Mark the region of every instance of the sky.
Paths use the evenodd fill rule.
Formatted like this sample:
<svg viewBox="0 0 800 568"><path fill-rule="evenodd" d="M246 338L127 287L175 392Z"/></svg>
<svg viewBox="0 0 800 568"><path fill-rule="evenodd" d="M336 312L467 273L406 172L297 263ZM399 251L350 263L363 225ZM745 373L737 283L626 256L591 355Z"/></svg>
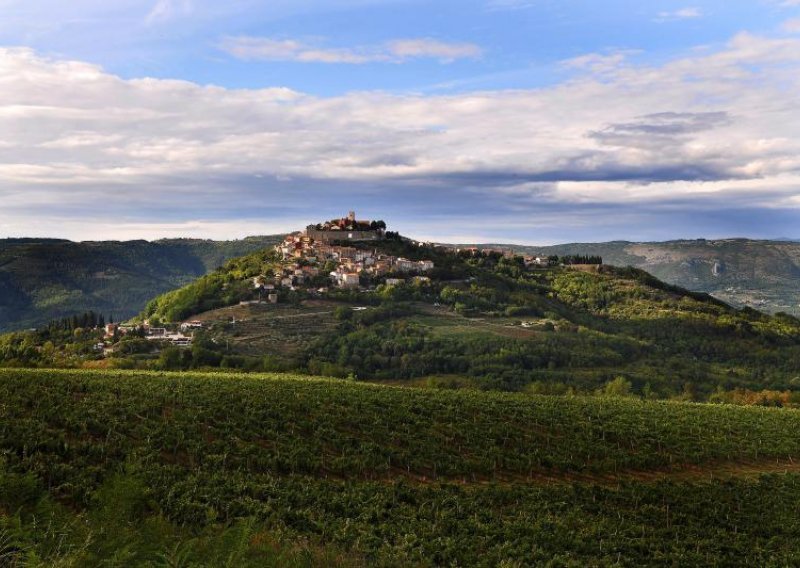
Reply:
<svg viewBox="0 0 800 568"><path fill-rule="evenodd" d="M648 0L229 0L221 3L208 0L0 0L0 238L28 236L94 240L184 237L223 239L284 232L355 210L360 218L379 218L408 236L445 242L552 243L691 238L800 238L800 0Z"/></svg>

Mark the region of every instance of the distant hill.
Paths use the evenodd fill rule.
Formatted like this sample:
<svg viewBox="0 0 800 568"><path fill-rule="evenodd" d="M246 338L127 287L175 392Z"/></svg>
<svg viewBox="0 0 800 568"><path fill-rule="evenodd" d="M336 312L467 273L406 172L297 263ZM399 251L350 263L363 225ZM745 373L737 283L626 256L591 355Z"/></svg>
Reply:
<svg viewBox="0 0 800 568"><path fill-rule="evenodd" d="M187 283L235 257L248 254L273 245L281 238L277 234L232 241L177 239L154 241L113 241L77 243L65 240L25 238L0 240L0 332L44 324L51 319L91 310L126 318L138 313L150 298ZM771 313L783 311L800 316L800 242L789 240L702 239L661 242L636 242L574 243L551 246L533 246L498 244L483 244L478 246L512 249L521 252L543 255L597 254L608 264L641 268L666 282L694 291L706 292L737 307L749 306Z"/></svg>
<svg viewBox="0 0 800 568"><path fill-rule="evenodd" d="M135 241L74 242L54 239L0 239L0 331L25 328L44 324L50 320L89 310L114 315L115 319L127 318L139 312L151 297L185 284L223 264L229 259L271 246L280 240L278 236L261 236L232 241L218 241L187 239L162 240L153 242Z"/></svg>
<svg viewBox="0 0 800 568"><path fill-rule="evenodd" d="M478 245L482 247L507 248L526 253L544 255L592 254L602 256L605 263L620 266L630 265L647 271L665 282L695 291L706 292L737 307L747 306L773 313L782 311L796 315L800 314L800 242L785 240L775 241L740 239L707 240L702 239L661 242L638 242L618 241L602 243L575 243L551 246L493 245Z"/></svg>
<svg viewBox="0 0 800 568"><path fill-rule="evenodd" d="M72 345L51 355L55 364L117 366L164 369L201 369L216 367L298 372L381 381L469 386L487 389L592 393L619 379L640 396L708 400L720 389L777 390L790 397L800 384L796 363L800 358L800 320L786 315L769 316L753 309L736 309L709 295L666 284L640 269L585 265L525 268L521 257L507 258L499 254L454 254L443 249L399 240L363 244L363 250L436 263L423 279L387 284L387 276L362 275L361 289L318 289L326 279L327 268L312 280L277 286L277 304L258 301L262 294L253 284L253 279L279 279L296 269L297 259L266 250L228 261L225 266L183 287L152 299L138 319L173 326L190 319L203 322L191 350L159 350L157 344L130 336L119 341L109 359L90 348L99 337L84 336L81 350ZM5 361L50 364L43 353L25 355L26 340L21 336L6 340ZM55 341L63 333L55 329L27 342Z"/></svg>

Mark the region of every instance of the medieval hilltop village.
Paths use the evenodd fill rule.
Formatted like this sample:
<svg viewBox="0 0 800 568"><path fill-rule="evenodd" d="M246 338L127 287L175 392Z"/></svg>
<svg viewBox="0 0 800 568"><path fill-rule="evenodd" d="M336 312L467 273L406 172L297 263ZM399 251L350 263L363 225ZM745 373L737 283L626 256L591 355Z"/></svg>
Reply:
<svg viewBox="0 0 800 568"><path fill-rule="evenodd" d="M383 253L366 245L389 239L400 239L399 234L388 231L385 221L358 220L353 210L345 217L307 226L305 230L286 235L274 248L281 260L280 267L252 278L253 289L258 298L240 301L239 306L279 303L280 291L304 290L314 297L324 297L331 288L369 291L374 289L376 279L386 286L400 285L407 282L426 283L431 281L425 274L436 268L432 259L412 260ZM113 352L113 343L118 336L136 333L149 340L165 342L178 347L191 347L194 333L207 325L201 320L190 320L171 327L146 320L140 324L122 324L110 323L105 326L106 342L98 343L97 348L109 354ZM507 257L516 256L511 250L472 247L458 248L411 240L412 245L420 247L434 247L443 252L477 254L501 254ZM549 257L523 256L526 267L546 267L553 264L554 259Z"/></svg>

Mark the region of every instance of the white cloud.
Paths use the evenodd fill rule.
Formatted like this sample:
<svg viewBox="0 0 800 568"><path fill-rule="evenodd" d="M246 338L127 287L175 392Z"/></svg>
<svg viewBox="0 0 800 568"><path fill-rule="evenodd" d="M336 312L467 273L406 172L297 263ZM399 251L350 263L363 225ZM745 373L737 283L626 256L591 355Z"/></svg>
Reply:
<svg viewBox="0 0 800 568"><path fill-rule="evenodd" d="M151 25L165 22L179 15L186 15L192 13L192 5L191 0L157 0L145 18L145 23Z"/></svg>
<svg viewBox="0 0 800 568"><path fill-rule="evenodd" d="M404 39L391 41L388 45L388 51L393 55L401 59L430 57L449 62L458 59L479 57L483 51L477 45L469 43L449 43L427 38L418 38L414 39Z"/></svg>
<svg viewBox="0 0 800 568"><path fill-rule="evenodd" d="M689 56L658 65L635 64L620 54L586 56L569 61L570 78L547 88L427 96L364 92L324 98L284 89L232 89L159 79L125 80L87 63L46 58L28 49L0 49L0 234L10 234L10 227L44 227L37 234L62 226L52 219L72 219L75 227L97 216L126 218L129 225L151 220L162 225L159 236L196 219L301 217L296 211L334 201L338 210L363 196L382 201L387 208L409 202L426 212L460 207L526 215L545 206L567 208L574 204L655 204L698 198L726 208L744 203L760 207L797 207L800 183L800 37L769 38L740 33L718 51Z"/></svg>
<svg viewBox="0 0 800 568"><path fill-rule="evenodd" d="M569 69L574 69L592 72L596 74L608 73L619 69L628 62L629 56L639 52L631 50L625 50L605 54L595 53L584 54L561 62L562 67Z"/></svg>
<svg viewBox="0 0 800 568"><path fill-rule="evenodd" d="M481 55L481 49L476 45L468 43L450 43L428 38L415 38L394 40L379 46L359 48L326 48L291 39L277 39L261 37L239 36L226 38L220 43L220 48L234 57L245 60L290 61L302 62L359 64L377 62L401 62L409 59L432 58L445 62L451 62L457 59L474 58Z"/></svg>
<svg viewBox="0 0 800 568"><path fill-rule="evenodd" d="M379 54L358 53L348 49L321 49L293 40L281 40L243 36L225 38L220 46L222 50L237 58L247 60L292 61L326 63L364 63L377 60Z"/></svg>
<svg viewBox="0 0 800 568"><path fill-rule="evenodd" d="M696 7L687 7L672 11L660 11L655 19L658 22L667 22L684 20L701 18L704 15L701 9Z"/></svg>
<svg viewBox="0 0 800 568"><path fill-rule="evenodd" d="M794 18L796 19L791 19L784 22L781 26L782 30L788 33L795 34L800 33L800 18Z"/></svg>
<svg viewBox="0 0 800 568"><path fill-rule="evenodd" d="M248 236L257 235L287 233L307 224L308 219L300 218L291 219L279 218L238 219L234 221L221 221L210 219L195 219L177 222L139 221L94 219L90 224L84 221L54 216L39 216L33 226L38 227L59 227L58 236L75 240L90 241L113 239L118 240L132 240L144 238L151 240L176 237L223 240L244 238ZM31 221L12 222L3 225L4 236L13 237L31 236Z"/></svg>
<svg viewBox="0 0 800 568"><path fill-rule="evenodd" d="M539 0L488 0L487 7L491 10L513 10L529 8L534 6L539 3Z"/></svg>

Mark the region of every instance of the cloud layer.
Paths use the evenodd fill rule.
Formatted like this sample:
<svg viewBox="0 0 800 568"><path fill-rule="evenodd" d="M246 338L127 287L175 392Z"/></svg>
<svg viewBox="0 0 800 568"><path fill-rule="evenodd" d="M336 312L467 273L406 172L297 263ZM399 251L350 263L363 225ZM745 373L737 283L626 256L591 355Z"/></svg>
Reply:
<svg viewBox="0 0 800 568"><path fill-rule="evenodd" d="M444 96L363 92L324 99L287 89L237 90L180 81L148 79L124 80L87 63L46 58L28 49L1 49L0 57L0 234L98 235L116 223L128 237L151 222L155 237L190 226L195 235L205 226L217 236L239 218L250 233L261 219L302 219L362 206L430 237L458 239L496 236L492 228L505 224L514 240L573 240L579 238L670 236L653 232L656 218L678 231L701 215L710 219L707 232L725 232L726 220L714 215L729 210L730 234L763 233L770 210L791 227L800 201L800 37L769 38L740 33L719 50L700 52L656 66L637 65L631 54L591 54L564 67L567 76L557 85L541 89L479 92ZM457 47L415 41L386 44L393 57L456 58ZM268 49L298 54L307 48L283 43ZM619 223L627 218L627 234ZM321 213L308 211L311 202ZM622 234L607 231L616 225Z"/></svg>
<svg viewBox="0 0 800 568"><path fill-rule="evenodd" d="M697 7L687 7L671 11L662 11L658 13L656 21L661 22L665 22L685 20L701 18L703 14L702 10Z"/></svg>
<svg viewBox="0 0 800 568"><path fill-rule="evenodd" d="M364 63L399 63L410 59L433 58L445 63L464 58L475 58L481 55L481 47L468 43L450 43L428 38L397 39L376 47L356 48L328 48L316 46L299 40L243 36L225 38L220 45L221 49L231 55L242 60L291 61L309 63L363 64Z"/></svg>

